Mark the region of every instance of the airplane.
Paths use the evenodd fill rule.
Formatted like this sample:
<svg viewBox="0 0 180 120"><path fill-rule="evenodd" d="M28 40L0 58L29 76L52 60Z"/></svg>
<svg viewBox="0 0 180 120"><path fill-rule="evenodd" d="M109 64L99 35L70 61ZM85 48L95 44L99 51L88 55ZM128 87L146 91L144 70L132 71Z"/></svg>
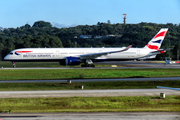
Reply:
<svg viewBox="0 0 180 120"><path fill-rule="evenodd" d="M155 58L157 54L160 54L165 52L171 48L165 49L160 49L162 43L168 30L168 28L163 28L142 48L132 48L132 46L117 48L103 48L105 47L99 48L26 48L16 49L12 51L7 55L4 57L4 61L10 61L13 63L13 67L16 67L15 62L23 62L27 61L31 62L44 61L55 61L59 62L60 65L79 65L82 63L81 67L94 67L96 66L92 63L94 62L109 61L123 61L127 60L144 59L148 59Z"/></svg>

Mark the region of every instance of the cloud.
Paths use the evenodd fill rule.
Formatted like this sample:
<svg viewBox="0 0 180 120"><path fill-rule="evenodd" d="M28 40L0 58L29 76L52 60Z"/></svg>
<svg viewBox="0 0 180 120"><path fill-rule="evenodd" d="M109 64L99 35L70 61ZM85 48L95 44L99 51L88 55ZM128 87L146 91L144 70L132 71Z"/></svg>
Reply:
<svg viewBox="0 0 180 120"><path fill-rule="evenodd" d="M53 22L53 26L59 28L66 28L78 26L75 24L70 25L55 23L57 22Z"/></svg>

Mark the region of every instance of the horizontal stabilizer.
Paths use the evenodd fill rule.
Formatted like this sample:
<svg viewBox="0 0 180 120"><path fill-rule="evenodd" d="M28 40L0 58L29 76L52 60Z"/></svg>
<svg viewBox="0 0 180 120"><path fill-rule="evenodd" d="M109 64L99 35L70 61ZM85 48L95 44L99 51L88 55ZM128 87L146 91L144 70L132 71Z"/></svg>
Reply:
<svg viewBox="0 0 180 120"><path fill-rule="evenodd" d="M151 52L152 56L153 55L164 53L168 50L171 50L173 48L169 48L165 49L159 49L161 50Z"/></svg>

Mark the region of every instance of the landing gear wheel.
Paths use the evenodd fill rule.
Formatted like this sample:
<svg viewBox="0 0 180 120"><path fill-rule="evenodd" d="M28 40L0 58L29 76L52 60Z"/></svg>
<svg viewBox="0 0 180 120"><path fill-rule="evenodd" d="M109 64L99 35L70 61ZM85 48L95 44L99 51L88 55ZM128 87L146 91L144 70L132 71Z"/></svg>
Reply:
<svg viewBox="0 0 180 120"><path fill-rule="evenodd" d="M88 64L87 67L95 67L95 65L93 64Z"/></svg>
<svg viewBox="0 0 180 120"><path fill-rule="evenodd" d="M95 67L95 65L93 64L91 64L91 67Z"/></svg>
<svg viewBox="0 0 180 120"><path fill-rule="evenodd" d="M82 64L81 67L86 67L85 64Z"/></svg>
<svg viewBox="0 0 180 120"><path fill-rule="evenodd" d="M93 64L82 64L81 67L95 67L95 65Z"/></svg>

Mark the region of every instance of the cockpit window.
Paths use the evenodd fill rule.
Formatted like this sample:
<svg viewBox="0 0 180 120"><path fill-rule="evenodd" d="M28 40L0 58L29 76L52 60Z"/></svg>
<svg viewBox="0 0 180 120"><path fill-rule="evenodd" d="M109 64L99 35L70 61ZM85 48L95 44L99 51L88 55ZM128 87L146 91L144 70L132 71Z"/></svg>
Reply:
<svg viewBox="0 0 180 120"><path fill-rule="evenodd" d="M10 52L10 55L13 55L13 52Z"/></svg>

